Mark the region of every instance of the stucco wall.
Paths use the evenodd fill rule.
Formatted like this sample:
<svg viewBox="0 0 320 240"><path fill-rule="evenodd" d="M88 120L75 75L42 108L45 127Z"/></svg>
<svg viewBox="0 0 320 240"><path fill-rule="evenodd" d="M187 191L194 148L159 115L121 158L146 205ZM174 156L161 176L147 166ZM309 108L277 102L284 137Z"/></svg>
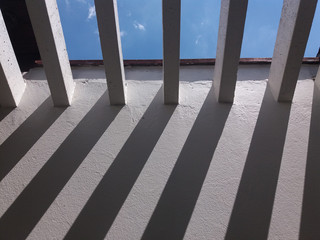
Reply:
<svg viewBox="0 0 320 240"><path fill-rule="evenodd" d="M319 172L320 114L319 102L320 95L312 79L316 74L317 66L306 65L302 68L292 104L275 102L267 86L269 65L247 65L240 66L234 104L218 104L210 90L213 68L209 66L193 66L181 68L180 106L163 106L161 82L162 72L160 67L136 67L126 68L128 103L125 107L109 106L103 67L73 67L73 74L77 83L72 106L67 108L53 108L44 74L41 68L33 69L24 76L27 81L27 88L20 105L15 109L0 109L0 239L116 239L258 239L298 239L301 228L300 239L320 239L320 176Z"/></svg>

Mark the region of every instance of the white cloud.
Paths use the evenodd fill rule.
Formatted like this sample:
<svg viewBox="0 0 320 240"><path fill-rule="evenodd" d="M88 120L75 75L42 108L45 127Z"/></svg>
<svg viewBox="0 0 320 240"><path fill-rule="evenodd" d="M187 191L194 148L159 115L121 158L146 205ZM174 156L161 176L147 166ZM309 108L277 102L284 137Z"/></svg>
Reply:
<svg viewBox="0 0 320 240"><path fill-rule="evenodd" d="M133 25L135 29L142 30L140 31L145 31L146 30L145 26L141 24L136 21L134 21Z"/></svg>
<svg viewBox="0 0 320 240"><path fill-rule="evenodd" d="M195 44L198 45L200 40L202 37L202 35L198 35L195 41Z"/></svg>
<svg viewBox="0 0 320 240"><path fill-rule="evenodd" d="M205 26L210 24L209 20L207 19L203 19L200 23L201 26Z"/></svg>
<svg viewBox="0 0 320 240"><path fill-rule="evenodd" d="M85 4L87 3L87 0L77 0L74 2L77 2ZM65 0L65 3L68 7L70 4L73 0Z"/></svg>
<svg viewBox="0 0 320 240"><path fill-rule="evenodd" d="M92 19L95 15L96 17L96 13L95 6L89 6L88 12L88 16L87 19Z"/></svg>
<svg viewBox="0 0 320 240"><path fill-rule="evenodd" d="M123 31L121 31L120 34L121 37L123 37L127 35L127 32Z"/></svg>

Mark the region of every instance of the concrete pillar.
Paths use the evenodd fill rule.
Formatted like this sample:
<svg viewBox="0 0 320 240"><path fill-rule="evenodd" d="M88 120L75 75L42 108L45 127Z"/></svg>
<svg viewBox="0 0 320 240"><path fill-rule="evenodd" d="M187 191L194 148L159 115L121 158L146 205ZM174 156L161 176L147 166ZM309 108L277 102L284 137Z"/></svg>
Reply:
<svg viewBox="0 0 320 240"><path fill-rule="evenodd" d="M67 52L56 0L26 0L27 7L34 32L41 57L54 104L56 106L69 106L71 103L75 85L73 79L70 65Z"/></svg>
<svg viewBox="0 0 320 240"><path fill-rule="evenodd" d="M270 70L269 79L270 88L275 99L278 101L290 102L293 98L294 92L299 74L301 65L313 19L315 10L316 8L317 0L284 0L280 22L271 66Z"/></svg>
<svg viewBox="0 0 320 240"><path fill-rule="evenodd" d="M1 11L0 12L0 107L16 107L19 103L21 99L25 89L26 85L24 81L17 61L15 55L5 24Z"/></svg>
<svg viewBox="0 0 320 240"><path fill-rule="evenodd" d="M116 0L95 0L96 11L102 51L107 81L110 104L113 105L122 105L126 104L125 89L125 77L121 45L121 40L119 28L118 17L117 4Z"/></svg>
<svg viewBox="0 0 320 240"><path fill-rule="evenodd" d="M237 77L237 73L241 49L248 1L246 0L222 0L221 3L219 30L217 47L216 60L214 71L214 80L213 85L218 102L223 102L232 103L233 101Z"/></svg>
<svg viewBox="0 0 320 240"><path fill-rule="evenodd" d="M163 70L164 92L164 104L179 104L179 77L180 55L180 26L181 4L181 0L162 0L163 22Z"/></svg>

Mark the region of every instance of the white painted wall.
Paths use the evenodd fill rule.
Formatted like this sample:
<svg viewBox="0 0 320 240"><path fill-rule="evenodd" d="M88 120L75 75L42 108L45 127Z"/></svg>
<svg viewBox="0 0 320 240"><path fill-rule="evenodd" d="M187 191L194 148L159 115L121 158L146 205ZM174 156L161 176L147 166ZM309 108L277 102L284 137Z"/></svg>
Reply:
<svg viewBox="0 0 320 240"><path fill-rule="evenodd" d="M302 227L302 239L319 239L320 180L318 175L320 132L317 119L320 113L318 93L316 89L313 106L313 79L317 71L317 66L303 65L292 104L275 102L266 83L269 65L240 65L234 104L217 104L210 87L214 69L210 66L196 66L182 67L180 74L180 106L168 106L163 104L161 82L162 74L160 67L136 67L126 68L127 88L127 106L119 107L109 105L103 67L78 67L73 69L76 86L72 106L65 108L53 108L44 72L39 68L33 69L23 77L27 80L26 90L18 108L11 110L0 108L0 239L116 239L242 239L299 239L300 222ZM305 176L309 179L304 195ZM313 120L310 137L309 132L311 115ZM303 206L303 195L308 206Z"/></svg>

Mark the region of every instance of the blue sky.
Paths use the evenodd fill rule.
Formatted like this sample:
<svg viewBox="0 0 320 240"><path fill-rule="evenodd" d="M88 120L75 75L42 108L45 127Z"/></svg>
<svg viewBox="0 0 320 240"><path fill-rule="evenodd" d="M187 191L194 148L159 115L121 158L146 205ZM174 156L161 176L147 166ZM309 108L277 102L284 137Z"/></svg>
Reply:
<svg viewBox="0 0 320 240"><path fill-rule="evenodd" d="M123 59L162 59L162 19L161 0L118 0L118 8L122 45ZM180 54L181 58L215 58L216 53L220 5L220 0L181 0L181 41ZM100 43L94 4L94 0L57 0L63 29L65 37L69 58L73 60L84 59L102 59ZM281 13L282 4L282 0L249 0L243 42L242 46L241 57L272 57ZM320 46L320 14L318 6L317 8L305 54L306 57L315 57Z"/></svg>

